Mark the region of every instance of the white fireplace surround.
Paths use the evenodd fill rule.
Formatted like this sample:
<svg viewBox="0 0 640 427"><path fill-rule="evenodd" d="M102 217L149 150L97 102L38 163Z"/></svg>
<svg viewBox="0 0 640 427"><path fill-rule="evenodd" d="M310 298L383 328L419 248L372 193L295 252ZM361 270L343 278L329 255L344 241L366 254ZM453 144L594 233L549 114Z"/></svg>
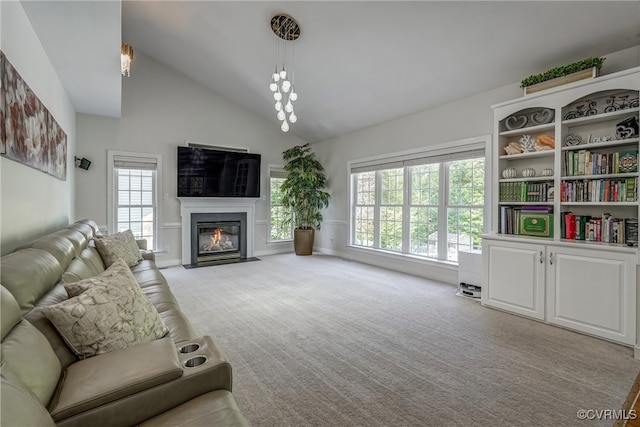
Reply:
<svg viewBox="0 0 640 427"><path fill-rule="evenodd" d="M246 213L246 255L248 259L254 256L255 210L255 204L258 198L219 198L197 197L178 197L181 204L182 232L182 264L185 265L191 264L191 213L229 213L242 212Z"/></svg>

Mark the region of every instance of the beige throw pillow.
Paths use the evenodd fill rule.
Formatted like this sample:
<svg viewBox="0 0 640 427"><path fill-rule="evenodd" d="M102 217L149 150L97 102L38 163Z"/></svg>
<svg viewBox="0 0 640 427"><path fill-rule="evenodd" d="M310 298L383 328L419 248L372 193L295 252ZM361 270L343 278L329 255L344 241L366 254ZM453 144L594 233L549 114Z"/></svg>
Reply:
<svg viewBox="0 0 640 427"><path fill-rule="evenodd" d="M118 260L108 269L99 276L87 279L65 286L69 295L77 295L60 303L42 308L42 312L53 324L73 351L81 357L88 357L109 352L137 344L148 342L161 338L168 333L168 329L155 308L141 291L131 271L122 260Z"/></svg>
<svg viewBox="0 0 640 427"><path fill-rule="evenodd" d="M104 262L107 267L114 263L119 258L123 259L129 267L133 267L143 259L134 236L131 230L128 230L107 236L97 237L95 240L96 247Z"/></svg>

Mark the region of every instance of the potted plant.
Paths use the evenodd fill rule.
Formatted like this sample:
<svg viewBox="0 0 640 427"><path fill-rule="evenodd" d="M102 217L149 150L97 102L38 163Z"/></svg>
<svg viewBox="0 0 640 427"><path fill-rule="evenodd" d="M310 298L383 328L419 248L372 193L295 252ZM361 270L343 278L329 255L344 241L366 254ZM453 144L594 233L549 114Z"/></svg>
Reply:
<svg viewBox="0 0 640 427"><path fill-rule="evenodd" d="M597 58L592 57L563 66L553 68L541 74L533 75L529 76L521 81L521 86L525 91L525 95L560 85L583 79L597 76L597 71L602 67L603 63L606 58Z"/></svg>
<svg viewBox="0 0 640 427"><path fill-rule="evenodd" d="M309 143L300 146L296 146L284 151L282 155L285 164L284 168L287 176L281 187L282 195L282 202L284 206L290 208L293 214L292 219L294 226L294 246L296 255L311 255L312 253L315 231L320 229L323 218L321 210L329 205L330 194L324 191L327 180L325 170L312 151Z"/></svg>

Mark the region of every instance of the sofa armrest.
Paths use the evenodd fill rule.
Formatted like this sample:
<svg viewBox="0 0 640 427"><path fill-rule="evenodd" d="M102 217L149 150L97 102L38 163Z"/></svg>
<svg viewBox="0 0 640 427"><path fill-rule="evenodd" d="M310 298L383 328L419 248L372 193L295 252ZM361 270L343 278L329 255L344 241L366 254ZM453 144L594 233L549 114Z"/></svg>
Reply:
<svg viewBox="0 0 640 427"><path fill-rule="evenodd" d="M141 250L140 252L143 259L155 262L155 253L151 250Z"/></svg>
<svg viewBox="0 0 640 427"><path fill-rule="evenodd" d="M224 390L231 391L232 374L230 365L210 337L206 336L188 342L198 344L199 348L191 353L179 353L179 347L174 349L184 367L183 375L178 378L132 394L123 398L61 420L56 423L58 427L84 427L90 425L100 425L101 427L137 425L142 422L165 412L197 397L215 390ZM206 362L201 365L190 367L188 361L193 358L204 355Z"/></svg>
<svg viewBox="0 0 640 427"><path fill-rule="evenodd" d="M62 381L50 407L51 416L57 421L67 418L150 388L179 378L184 372L173 342L169 337L141 344L82 360L70 365L63 375Z"/></svg>
<svg viewBox="0 0 640 427"><path fill-rule="evenodd" d="M147 250L148 249L147 240L145 239L136 239L136 243L137 243L139 249L143 250Z"/></svg>

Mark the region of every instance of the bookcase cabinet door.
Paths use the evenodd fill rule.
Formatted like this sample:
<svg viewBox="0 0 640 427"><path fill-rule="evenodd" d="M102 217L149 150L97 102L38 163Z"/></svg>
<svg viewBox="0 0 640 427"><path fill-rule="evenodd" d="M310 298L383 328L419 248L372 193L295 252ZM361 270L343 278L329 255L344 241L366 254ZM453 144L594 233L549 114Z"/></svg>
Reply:
<svg viewBox="0 0 640 427"><path fill-rule="evenodd" d="M494 241L485 238L483 242L484 274L482 301L484 305L490 306L537 319L544 320L545 312L544 306L545 284L545 246L535 244Z"/></svg>
<svg viewBox="0 0 640 427"><path fill-rule="evenodd" d="M634 256L630 254L555 246L547 246L547 321L551 323L627 344L635 344L636 264Z"/></svg>

